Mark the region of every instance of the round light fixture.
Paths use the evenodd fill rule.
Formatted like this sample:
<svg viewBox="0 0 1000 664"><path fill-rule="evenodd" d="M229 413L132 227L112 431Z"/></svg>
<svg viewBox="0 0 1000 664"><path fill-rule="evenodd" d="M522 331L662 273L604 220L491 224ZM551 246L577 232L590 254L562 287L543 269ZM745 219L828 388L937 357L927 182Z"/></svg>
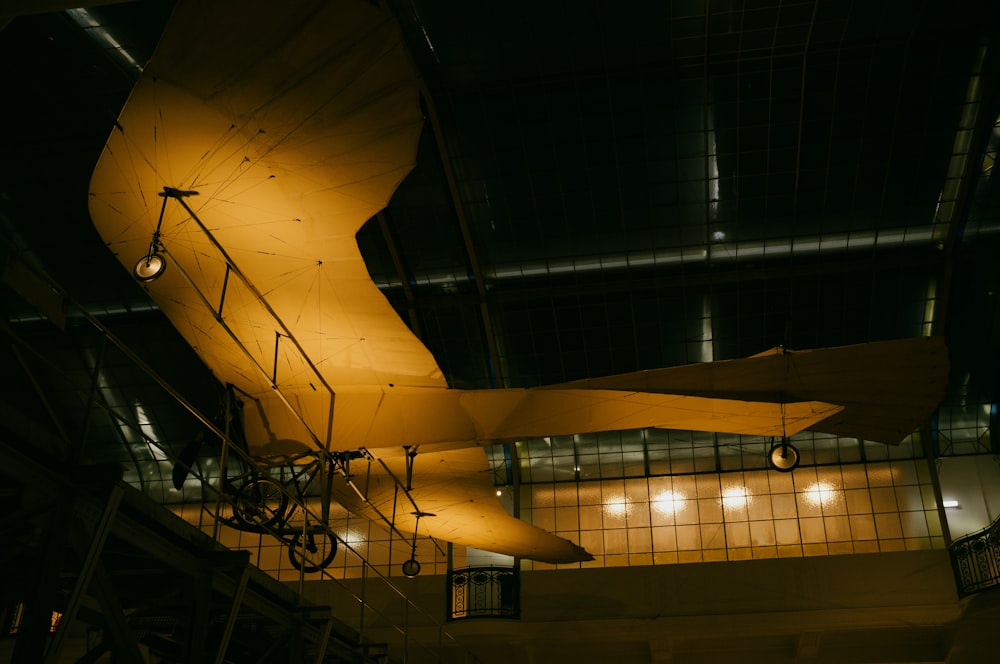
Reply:
<svg viewBox="0 0 1000 664"><path fill-rule="evenodd" d="M798 466L800 459L798 450L792 445L786 442L782 442L772 446L768 454L768 461L774 469L783 472L789 472L793 470Z"/></svg>
<svg viewBox="0 0 1000 664"><path fill-rule="evenodd" d="M420 563L415 559L411 558L402 564L402 571L405 576L411 578L415 577L420 573L421 567Z"/></svg>
<svg viewBox="0 0 1000 664"><path fill-rule="evenodd" d="M138 261L133 268L133 272L137 280L141 282L150 282L162 275L166 268L167 264L164 255L154 252L145 256Z"/></svg>

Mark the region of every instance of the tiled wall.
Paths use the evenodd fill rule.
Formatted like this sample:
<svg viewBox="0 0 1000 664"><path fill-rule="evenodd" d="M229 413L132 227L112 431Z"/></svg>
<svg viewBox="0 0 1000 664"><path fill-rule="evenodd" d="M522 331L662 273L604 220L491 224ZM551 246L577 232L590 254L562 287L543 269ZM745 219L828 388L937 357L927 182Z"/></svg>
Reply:
<svg viewBox="0 0 1000 664"><path fill-rule="evenodd" d="M766 470L606 480L572 483L531 485L521 488L521 517L582 545L595 556L595 561L579 564L584 567L641 565L943 548L944 542L929 472L924 459L907 459L837 466L801 467L788 474ZM532 569L548 569L555 566L528 562Z"/></svg>
<svg viewBox="0 0 1000 664"><path fill-rule="evenodd" d="M591 567L644 565L943 548L945 543L929 467L918 437L909 437L896 447L805 431L792 439L803 462L791 474L768 469L765 453L770 443L759 438L650 429L530 440L516 443L516 452L499 444L485 448L507 511L515 512L512 464L516 463L521 484L517 501L520 518L584 546L596 559L573 566ZM339 553L323 573L336 579L401 575L400 565L411 556L412 541L364 518L356 517L334 504L329 525L340 540ZM210 534L216 530L209 512L214 510L214 499L203 505L200 500L211 494L192 476L180 493L171 487L168 462L152 461L143 482L130 478L137 486ZM991 404L951 410L939 419L940 453L946 456L965 451L983 454L992 448L988 425ZM226 546L251 550L260 567L283 580L298 580L301 574L289 562L286 547L275 537L219 526L217 535ZM444 574L447 570L447 544L420 537L416 553L424 574ZM466 549L457 545L452 552L454 568L466 566ZM216 473L212 458L198 462L203 475L212 478ZM523 560L527 569L549 569L554 566Z"/></svg>
<svg viewBox="0 0 1000 664"><path fill-rule="evenodd" d="M763 470L541 484L521 487L521 518L580 544L596 557L593 561L571 566L594 567L648 565L942 548L944 541L926 462L922 459L905 459L835 466L801 467L790 473ZM336 578L360 578L366 559L372 566L367 575L400 576L400 564L411 556L411 541L389 533L385 528L333 505L330 526L344 543L323 574ZM289 562L286 548L277 538L220 526L217 537L226 546L251 550L256 564L281 580L296 581L301 575ZM423 567L422 574L444 574L447 569L447 545L418 537L417 558ZM177 506L176 511L211 535L214 527L207 513L198 505ZM528 569L553 569L555 565L523 561ZM456 566L463 566L464 554L456 547ZM305 578L322 578L317 573Z"/></svg>

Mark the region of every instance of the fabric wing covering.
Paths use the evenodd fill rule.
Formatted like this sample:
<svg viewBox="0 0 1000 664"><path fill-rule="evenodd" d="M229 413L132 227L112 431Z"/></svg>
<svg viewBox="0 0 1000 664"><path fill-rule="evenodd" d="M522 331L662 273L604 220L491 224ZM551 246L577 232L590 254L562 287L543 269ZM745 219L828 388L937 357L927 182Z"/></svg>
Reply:
<svg viewBox="0 0 1000 664"><path fill-rule="evenodd" d="M748 358L637 372L599 379L578 381L558 386L564 388L631 390L777 403L815 400L843 406L838 412L804 428L888 444L897 444L923 424L944 397L950 366L943 336L885 341L803 351L776 349Z"/></svg>
<svg viewBox="0 0 1000 664"><path fill-rule="evenodd" d="M658 426L781 437L811 427L838 432L899 433L926 411L933 389L916 402L906 393L894 406L898 418L880 428L872 424L885 381L863 385L837 369L843 356L792 354L648 372L547 388L472 391L450 390L433 356L409 330L369 277L354 236L384 205L413 165L422 124L419 79L392 18L382 9L361 0L273 3L262 0L180 0L156 50L120 115L90 181L90 213L100 234L128 270L153 250L165 257L167 269L145 288L220 381L246 394L245 433L250 450L261 457L305 450L348 450L362 448L398 467L403 446L424 445L413 477L414 497L421 512L433 513L418 529L456 543L551 562L587 560L590 554L565 540L508 516L496 499L481 443L528 437ZM338 493L350 509L372 514L348 486ZM857 369L872 359L864 350L842 351ZM390 490L388 474L370 488L373 502ZM903 360L885 370L904 370Z"/></svg>
<svg viewBox="0 0 1000 664"><path fill-rule="evenodd" d="M570 563L591 560L592 556L587 551L573 543L508 515L498 500L493 485L493 472L480 448L464 448L435 452L418 452L413 460L413 478L410 493L412 504L398 490L395 478L406 477L405 456L401 450L381 457L388 472L378 464L371 464L371 473L360 461L352 464L353 482L357 490L347 485L345 478L339 475L334 478L333 492L335 499L353 512L377 520L380 515L394 515L395 524L402 530L495 552L550 563ZM424 514L418 521L413 504Z"/></svg>

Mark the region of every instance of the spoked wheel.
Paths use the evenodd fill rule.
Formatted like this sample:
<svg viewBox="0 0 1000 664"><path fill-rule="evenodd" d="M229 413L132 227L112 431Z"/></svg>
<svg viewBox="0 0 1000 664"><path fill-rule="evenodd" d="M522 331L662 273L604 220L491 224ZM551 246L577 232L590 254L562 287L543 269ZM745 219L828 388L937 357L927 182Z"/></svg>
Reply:
<svg viewBox="0 0 1000 664"><path fill-rule="evenodd" d="M288 550L289 559L293 567L306 573L316 572L326 567L333 559L337 551L337 541L330 533L320 528L295 535Z"/></svg>
<svg viewBox="0 0 1000 664"><path fill-rule="evenodd" d="M781 472L789 472L793 470L798 466L800 459L798 450L792 445L786 442L773 444L768 454L768 461L773 468Z"/></svg>
<svg viewBox="0 0 1000 664"><path fill-rule="evenodd" d="M288 499L278 482L269 478L262 477L252 479L243 485L238 491L233 504L234 514L239 521L248 526L262 528L272 527L282 522L287 507Z"/></svg>

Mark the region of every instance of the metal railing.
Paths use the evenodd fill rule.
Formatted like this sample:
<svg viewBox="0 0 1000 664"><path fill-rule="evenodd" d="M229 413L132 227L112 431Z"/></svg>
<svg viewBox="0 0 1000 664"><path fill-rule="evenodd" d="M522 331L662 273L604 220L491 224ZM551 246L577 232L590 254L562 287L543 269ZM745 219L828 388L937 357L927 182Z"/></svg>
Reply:
<svg viewBox="0 0 1000 664"><path fill-rule="evenodd" d="M1000 517L989 526L980 531L965 536L952 543L948 548L955 576L959 596L964 597L991 588L1000 586Z"/></svg>
<svg viewBox="0 0 1000 664"><path fill-rule="evenodd" d="M500 618L517 619L520 614L519 570L515 567L498 567L488 566L463 568L449 571L447 577L449 592L448 620L459 620L473 618Z"/></svg>

